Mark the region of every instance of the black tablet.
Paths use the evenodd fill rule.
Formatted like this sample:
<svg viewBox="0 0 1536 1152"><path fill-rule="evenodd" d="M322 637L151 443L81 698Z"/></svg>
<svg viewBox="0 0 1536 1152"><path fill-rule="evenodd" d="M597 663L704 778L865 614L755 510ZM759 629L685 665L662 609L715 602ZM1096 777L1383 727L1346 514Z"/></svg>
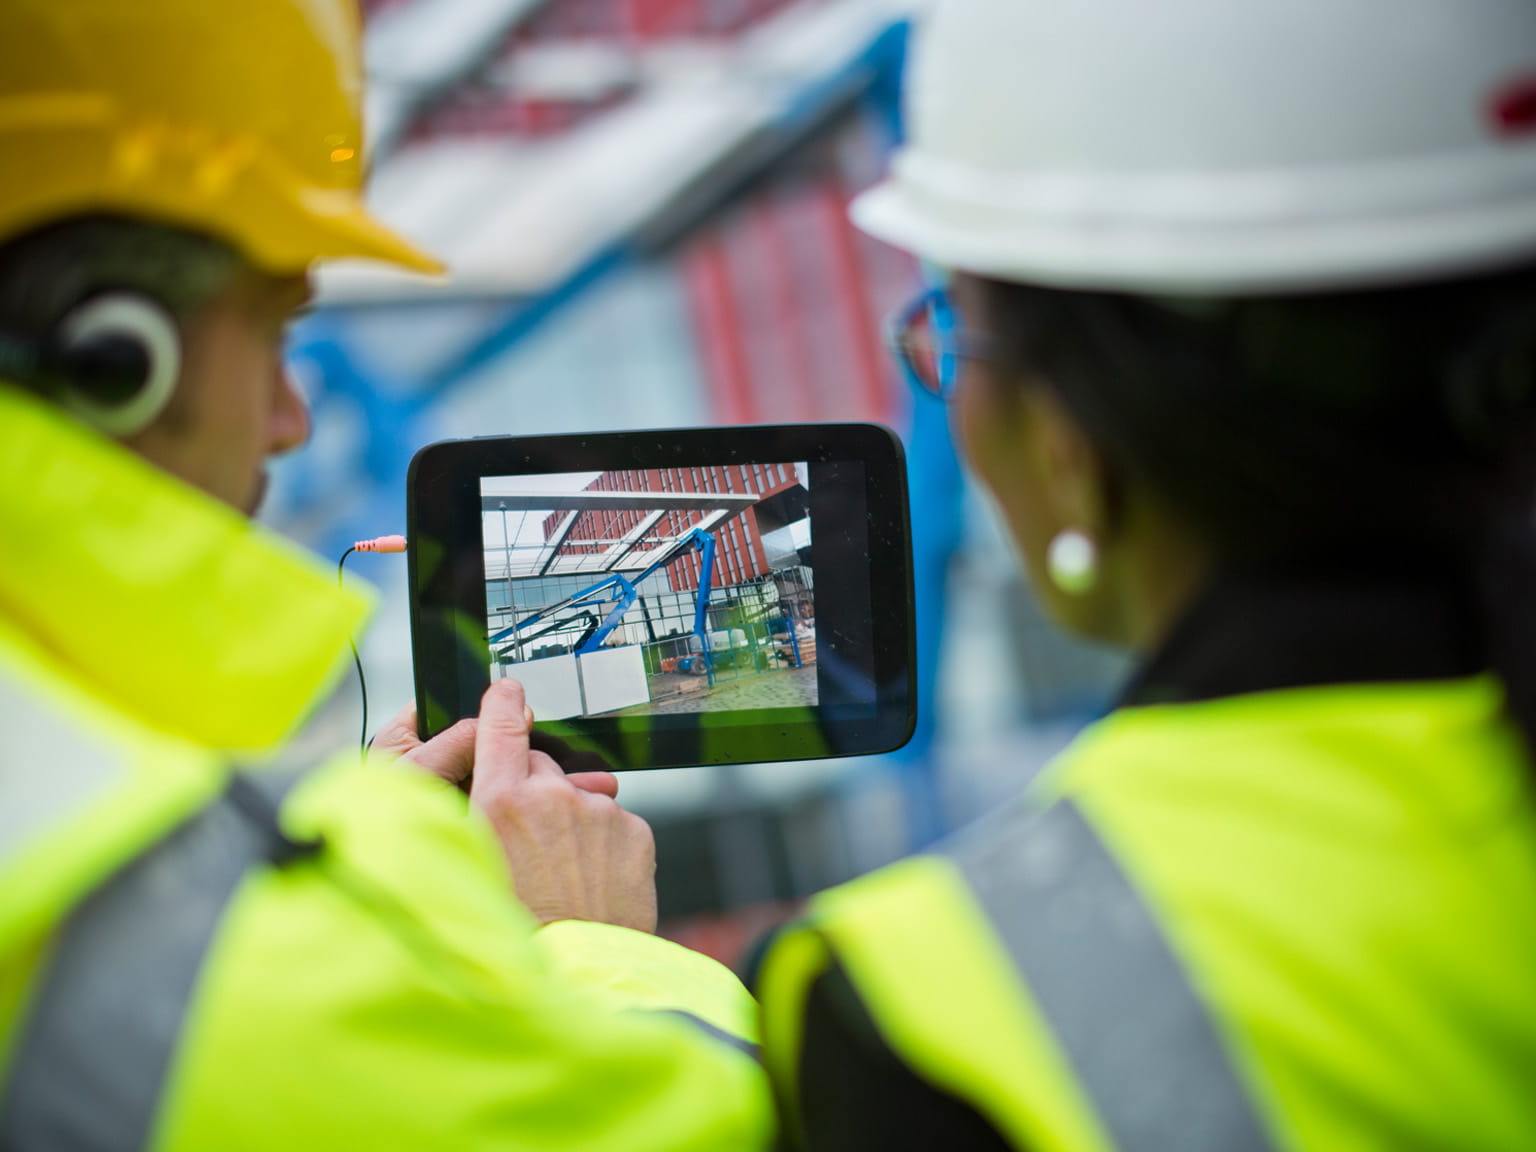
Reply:
<svg viewBox="0 0 1536 1152"><path fill-rule="evenodd" d="M489 683L509 675L522 683L536 716L536 738L565 762L625 769L805 759L893 751L911 736L915 719L914 630L908 502L902 449L894 433L873 424L836 424L703 428L554 436L489 437L433 443L416 454L409 473L408 516L411 621L418 711L423 738L475 713Z"/></svg>

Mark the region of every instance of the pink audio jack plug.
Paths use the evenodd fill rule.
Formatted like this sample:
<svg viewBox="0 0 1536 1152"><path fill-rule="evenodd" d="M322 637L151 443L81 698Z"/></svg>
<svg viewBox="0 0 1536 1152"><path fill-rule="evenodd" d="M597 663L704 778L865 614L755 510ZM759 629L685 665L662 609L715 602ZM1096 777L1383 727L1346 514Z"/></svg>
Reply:
<svg viewBox="0 0 1536 1152"><path fill-rule="evenodd" d="M407 547L407 538L402 535L395 534L382 536L358 542L353 545L354 550L358 552L391 553L400 553L405 551Z"/></svg>

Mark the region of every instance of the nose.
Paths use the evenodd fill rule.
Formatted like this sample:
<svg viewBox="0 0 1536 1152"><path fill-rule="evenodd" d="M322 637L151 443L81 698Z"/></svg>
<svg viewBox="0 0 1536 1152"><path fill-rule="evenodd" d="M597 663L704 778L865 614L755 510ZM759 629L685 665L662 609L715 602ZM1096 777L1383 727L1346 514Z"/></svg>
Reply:
<svg viewBox="0 0 1536 1152"><path fill-rule="evenodd" d="M310 415L307 403L293 374L285 366L279 368L270 429L269 454L275 456L295 450L307 442L311 429Z"/></svg>

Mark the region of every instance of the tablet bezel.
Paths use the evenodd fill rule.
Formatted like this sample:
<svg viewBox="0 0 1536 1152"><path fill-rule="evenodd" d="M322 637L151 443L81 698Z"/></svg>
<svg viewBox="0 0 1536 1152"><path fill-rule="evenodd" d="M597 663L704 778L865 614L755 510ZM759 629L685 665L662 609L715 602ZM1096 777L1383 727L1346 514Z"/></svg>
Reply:
<svg viewBox="0 0 1536 1152"><path fill-rule="evenodd" d="M547 745L599 757L613 770L811 759L892 751L908 741L915 726L915 650L908 495L903 451L895 434L880 425L847 423L694 428L448 440L429 445L414 455L408 477L410 618L419 725L425 739L474 711L490 679L490 651L485 643L486 587L480 513L480 477L699 466L805 463L835 481L832 490L813 482L809 489L815 585L819 704L806 707L540 721L536 727ZM863 510L843 506L862 478Z"/></svg>

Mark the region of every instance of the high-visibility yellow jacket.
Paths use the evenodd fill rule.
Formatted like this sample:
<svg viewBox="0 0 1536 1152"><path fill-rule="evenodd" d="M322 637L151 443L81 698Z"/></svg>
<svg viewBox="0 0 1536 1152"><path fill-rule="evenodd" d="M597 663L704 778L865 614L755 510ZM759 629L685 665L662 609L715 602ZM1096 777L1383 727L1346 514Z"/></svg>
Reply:
<svg viewBox="0 0 1536 1152"><path fill-rule="evenodd" d="M0 387L0 1145L8 1149L649 1149L754 1148L767 1138L767 1090L751 1052L752 1002L731 974L708 959L638 931L569 921L540 929L512 897L498 845L452 790L396 764L361 763L355 750L307 773L277 762L283 743L342 665L346 635L367 607L306 556L12 389Z"/></svg>
<svg viewBox="0 0 1536 1152"><path fill-rule="evenodd" d="M1263 624L1272 605L1262 601L1205 621L1188 671L1225 645L1217 665L1241 681L1260 652L1302 655L1334 646L1340 667L1361 669L1360 647L1383 647L1380 680L1302 677L1160 703L1156 691L1091 727L1021 800L940 848L816 897L804 922L779 937L759 972L764 1052L792 1132L812 1148L1004 1148L1080 1152L1126 1149L1536 1149L1536 780L1490 675L1405 679L1404 637L1418 641L1436 609L1366 592L1322 623L1304 612Z"/></svg>

